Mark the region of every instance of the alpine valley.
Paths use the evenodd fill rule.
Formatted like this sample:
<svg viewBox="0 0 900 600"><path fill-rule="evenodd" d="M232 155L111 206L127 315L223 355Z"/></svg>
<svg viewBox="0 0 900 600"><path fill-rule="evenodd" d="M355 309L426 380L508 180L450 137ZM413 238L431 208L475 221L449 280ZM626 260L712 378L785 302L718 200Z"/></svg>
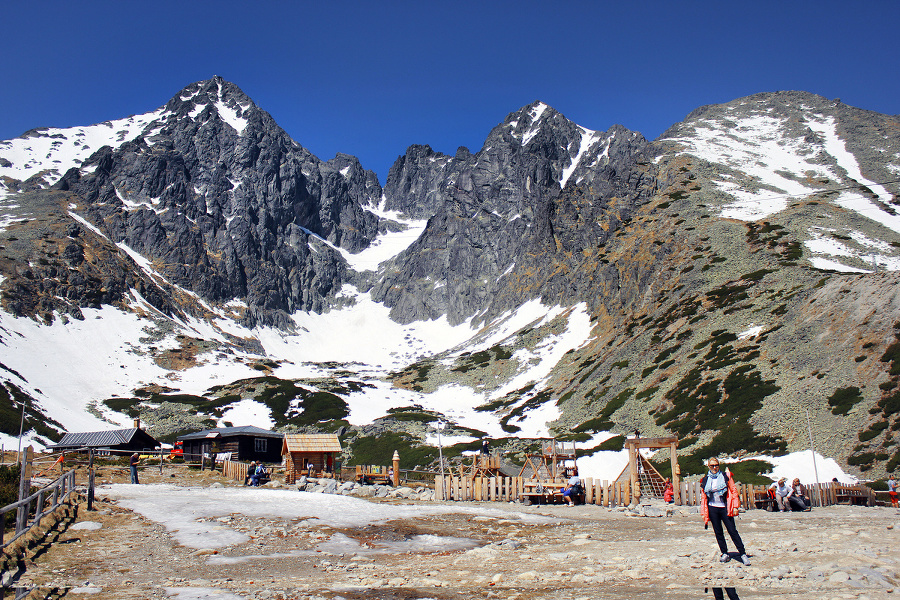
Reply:
<svg viewBox="0 0 900 600"><path fill-rule="evenodd" d="M575 124L541 101L505 116L476 153L461 147L452 157L415 144L396 160L383 184L351 154L322 161L292 139L236 85L217 77L187 86L155 112L90 126L34 130L0 144L0 441L16 446L23 402L29 442L46 446L66 431L91 431L126 426L139 417L160 440L210 426L253 424L282 431L338 431L349 461L385 464L398 448L405 469L437 460L434 421L445 420L444 453L454 457L488 439L515 461L539 435L576 439L583 454L620 449L623 434L679 435L683 473L699 472L701 457L775 455L809 448L810 423L817 450L857 476L880 477L900 464L900 119L800 91L765 93L697 109L652 142L618 124L599 132Z"/></svg>

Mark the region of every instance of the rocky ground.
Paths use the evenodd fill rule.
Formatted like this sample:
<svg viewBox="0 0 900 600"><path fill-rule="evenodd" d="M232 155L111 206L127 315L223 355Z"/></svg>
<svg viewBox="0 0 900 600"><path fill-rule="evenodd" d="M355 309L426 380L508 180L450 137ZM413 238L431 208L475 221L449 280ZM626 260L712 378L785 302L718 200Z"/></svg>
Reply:
<svg viewBox="0 0 900 600"><path fill-rule="evenodd" d="M425 516L347 530L317 525L305 519L262 518L236 514L218 518L224 525L250 535L250 542L220 549L198 550L179 545L164 527L101 497L91 512L81 505L77 521L3 579L15 586L38 586L40 593L29 597L156 598L281 599L380 599L387 600L487 598L550 598L561 599L632 598L643 594L680 600L714 597L713 588L732 587L739 598L794 598L839 599L900 597L900 572L893 548L900 540L894 525L899 515L894 508L832 507L805 513L783 514L754 510L741 515L737 524L753 562L748 568L735 561L720 564L712 530L704 530L696 509L690 507L645 511L662 517L643 517L625 509L481 503L485 506L557 517L552 523L530 524L516 519L460 514ZM297 550L310 550L338 532L371 546L424 534L472 538L478 545L470 550L389 554L311 552L298 555ZM235 485L208 471L178 478L192 486ZM108 468L98 477L101 482L127 482L126 468ZM144 483L172 482L171 474L143 474ZM410 503L399 499L371 499L372 502Z"/></svg>

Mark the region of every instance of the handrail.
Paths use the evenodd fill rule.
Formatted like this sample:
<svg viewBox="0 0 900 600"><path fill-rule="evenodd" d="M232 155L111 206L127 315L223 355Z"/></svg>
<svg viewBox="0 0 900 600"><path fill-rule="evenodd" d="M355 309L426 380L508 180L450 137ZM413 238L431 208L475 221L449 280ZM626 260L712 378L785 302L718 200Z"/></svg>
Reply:
<svg viewBox="0 0 900 600"><path fill-rule="evenodd" d="M0 508L0 549L4 548L26 533L40 522L42 518L57 508L75 490L75 470L73 469L57 478L54 482L21 500ZM14 510L18 512L14 537L7 541L4 540L7 517L7 514ZM31 504L35 500L35 514L29 525L28 516L31 511ZM52 494L52 503L45 511L45 505L49 494Z"/></svg>

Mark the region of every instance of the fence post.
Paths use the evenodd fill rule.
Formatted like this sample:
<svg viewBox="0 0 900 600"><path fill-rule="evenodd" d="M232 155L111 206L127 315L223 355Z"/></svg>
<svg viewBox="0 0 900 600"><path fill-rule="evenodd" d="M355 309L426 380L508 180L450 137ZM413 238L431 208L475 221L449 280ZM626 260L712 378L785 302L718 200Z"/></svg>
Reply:
<svg viewBox="0 0 900 600"><path fill-rule="evenodd" d="M89 462L88 485L88 500L87 510L92 512L93 508L94 495L95 489L94 490L95 480L93 458L94 458L93 449L89 449Z"/></svg>
<svg viewBox="0 0 900 600"><path fill-rule="evenodd" d="M30 480L32 467L33 453L33 447L28 445L20 455L21 463L20 482L18 500L20 501L24 499L29 495L27 493L30 488ZM27 517L29 511L27 505L19 506L17 512L16 535L25 528Z"/></svg>

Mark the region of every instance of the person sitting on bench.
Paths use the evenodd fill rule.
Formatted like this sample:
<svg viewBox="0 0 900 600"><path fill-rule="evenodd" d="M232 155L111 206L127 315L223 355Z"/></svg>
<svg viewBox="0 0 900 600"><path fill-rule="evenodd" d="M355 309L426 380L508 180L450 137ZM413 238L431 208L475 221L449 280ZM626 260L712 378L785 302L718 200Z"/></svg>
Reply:
<svg viewBox="0 0 900 600"><path fill-rule="evenodd" d="M251 486L255 487L259 486L260 480L266 478L268 474L266 468L261 462L257 467L255 472L251 479Z"/></svg>
<svg viewBox="0 0 900 600"><path fill-rule="evenodd" d="M786 483L786 478L782 477L776 482L771 485L769 489L774 491L774 497L778 511L785 512L790 510L789 497L792 492L791 488Z"/></svg>
<svg viewBox="0 0 900 600"><path fill-rule="evenodd" d="M572 474L562 491L563 496L566 502L570 506L575 506L574 496L580 495L582 487L580 477L579 479L577 468L572 468Z"/></svg>
<svg viewBox="0 0 900 600"><path fill-rule="evenodd" d="M791 510L794 511L805 511L810 510L811 504L806 492L805 486L801 485L799 478L795 478L792 483L791 492L788 497Z"/></svg>

